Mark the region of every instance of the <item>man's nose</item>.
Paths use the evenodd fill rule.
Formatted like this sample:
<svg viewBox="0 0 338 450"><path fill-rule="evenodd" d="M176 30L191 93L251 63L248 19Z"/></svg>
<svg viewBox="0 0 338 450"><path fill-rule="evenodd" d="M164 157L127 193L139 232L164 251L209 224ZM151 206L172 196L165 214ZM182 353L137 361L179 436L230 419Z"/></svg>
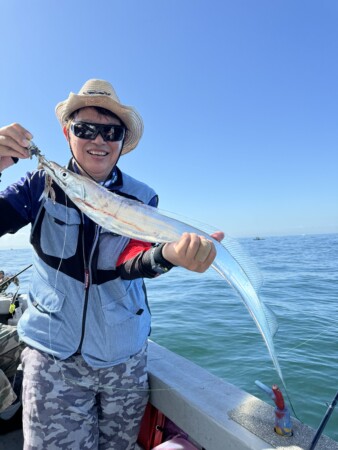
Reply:
<svg viewBox="0 0 338 450"><path fill-rule="evenodd" d="M104 141L105 143L105 141L102 134L101 135L101 131L99 131L95 139L93 140L94 142L102 144Z"/></svg>

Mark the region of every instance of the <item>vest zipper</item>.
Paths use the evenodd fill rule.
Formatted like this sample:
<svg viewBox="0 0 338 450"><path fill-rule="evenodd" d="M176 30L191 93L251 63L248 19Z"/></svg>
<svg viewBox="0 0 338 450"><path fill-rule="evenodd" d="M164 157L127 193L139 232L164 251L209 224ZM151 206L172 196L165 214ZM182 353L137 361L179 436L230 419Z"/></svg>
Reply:
<svg viewBox="0 0 338 450"><path fill-rule="evenodd" d="M84 286L86 291L87 290L89 286L90 275L89 268L87 267L85 267L85 281Z"/></svg>
<svg viewBox="0 0 338 450"><path fill-rule="evenodd" d="M84 292L85 292L83 313L82 320L82 326L80 342L76 353L81 353L82 346L85 332L87 311L88 303L89 289L91 281L91 271L90 266L91 268L92 258L98 241L99 233L99 227L100 226L96 225L95 230L94 239L91 251L89 257L88 263L87 264L85 253L84 225L82 227L82 247L83 251L84 271ZM82 223L84 224L83 215L82 213Z"/></svg>

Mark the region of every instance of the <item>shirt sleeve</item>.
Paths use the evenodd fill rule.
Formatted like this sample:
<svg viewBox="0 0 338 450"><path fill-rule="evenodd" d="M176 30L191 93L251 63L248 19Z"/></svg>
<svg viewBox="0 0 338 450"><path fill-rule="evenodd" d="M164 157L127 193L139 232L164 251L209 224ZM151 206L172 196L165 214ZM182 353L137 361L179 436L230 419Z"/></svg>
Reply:
<svg viewBox="0 0 338 450"><path fill-rule="evenodd" d="M8 187L4 191L0 192L0 214L1 218L0 223L0 236L1 236L7 233L14 233L26 225L33 222L41 203L41 198L44 187L44 176L42 175L42 171L37 171L28 174L23 178Z"/></svg>
<svg viewBox="0 0 338 450"><path fill-rule="evenodd" d="M117 269L121 278L129 280L139 278L153 278L169 271L169 270L175 266L165 259L162 254L162 249L164 244L154 245L147 243L143 243L143 250L141 250L134 256L118 265ZM135 242L141 242L140 240Z"/></svg>
<svg viewBox="0 0 338 450"><path fill-rule="evenodd" d="M1 217L0 224L0 237L8 233L14 234L20 229L29 223L28 221L24 219L20 213L8 202L3 198L0 197L0 213Z"/></svg>

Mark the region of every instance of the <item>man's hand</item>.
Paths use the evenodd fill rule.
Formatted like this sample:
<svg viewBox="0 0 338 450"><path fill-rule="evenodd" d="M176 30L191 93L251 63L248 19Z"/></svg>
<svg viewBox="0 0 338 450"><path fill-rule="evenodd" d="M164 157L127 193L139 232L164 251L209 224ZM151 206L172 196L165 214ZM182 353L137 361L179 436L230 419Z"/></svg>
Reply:
<svg viewBox="0 0 338 450"><path fill-rule="evenodd" d="M165 259L176 266L180 266L192 271L199 272L204 272L210 267L216 255L216 250L212 241L193 233L184 233L178 241L165 244L162 250L162 254ZM219 231L212 234L211 236L218 241L221 241L224 237L224 233Z"/></svg>
<svg viewBox="0 0 338 450"><path fill-rule="evenodd" d="M20 124L15 123L10 125L0 128L0 172L14 164L13 158L28 158L27 148L33 136L30 132L23 128Z"/></svg>

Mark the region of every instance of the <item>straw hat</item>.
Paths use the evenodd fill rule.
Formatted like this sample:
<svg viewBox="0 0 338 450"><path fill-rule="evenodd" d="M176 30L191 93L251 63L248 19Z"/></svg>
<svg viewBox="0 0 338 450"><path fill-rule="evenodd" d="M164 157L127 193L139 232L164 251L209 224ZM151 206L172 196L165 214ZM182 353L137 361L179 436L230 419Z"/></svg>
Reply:
<svg viewBox="0 0 338 450"><path fill-rule="evenodd" d="M106 109L118 116L127 128L122 153L123 154L127 153L136 147L143 134L143 122L141 117L133 107L122 105L112 85L107 81L95 79L91 79L86 82L80 90L78 94L70 93L67 99L57 104L55 111L58 119L63 127L72 113L78 109L93 106L101 107Z"/></svg>

